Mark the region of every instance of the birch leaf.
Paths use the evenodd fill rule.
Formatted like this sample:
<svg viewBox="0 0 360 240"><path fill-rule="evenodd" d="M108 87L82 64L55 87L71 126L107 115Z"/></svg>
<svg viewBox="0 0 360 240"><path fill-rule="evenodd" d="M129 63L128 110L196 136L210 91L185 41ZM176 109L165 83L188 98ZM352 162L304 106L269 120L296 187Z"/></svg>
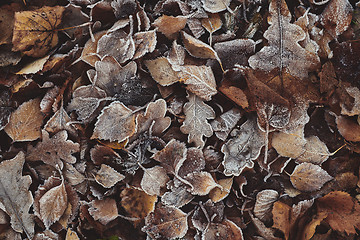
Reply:
<svg viewBox="0 0 360 240"><path fill-rule="evenodd" d="M225 141L228 136L230 132L235 126L240 119L241 118L241 114L239 109L235 108L232 109L224 113L211 122L212 129L214 130L216 136L221 140Z"/></svg>
<svg viewBox="0 0 360 240"><path fill-rule="evenodd" d="M145 63L152 77L156 82L162 86L168 86L173 84L179 81L179 78L176 72L172 69L170 64L166 57L160 57L159 58L151 60L146 60Z"/></svg>
<svg viewBox="0 0 360 240"><path fill-rule="evenodd" d="M141 181L141 186L145 193L149 194L150 195L155 195L159 196L161 193L161 188L166 186L166 184L170 179L166 173L166 171L163 167L159 166L155 166L151 168L142 169L144 170L144 174Z"/></svg>
<svg viewBox="0 0 360 240"><path fill-rule="evenodd" d="M259 69L268 72L278 67L280 74L284 70L292 75L303 79L308 76L308 72L316 69L320 63L318 57L303 48L299 45L299 41L304 40L306 36L302 28L295 24L290 23L291 19L291 15L287 6L285 0L275 0L270 2L268 22L270 25L264 34L264 38L268 40L269 46L265 46L257 53L249 58L249 65L254 69Z"/></svg>
<svg viewBox="0 0 360 240"><path fill-rule="evenodd" d="M96 220L98 220L101 224L105 225L118 217L118 211L117 207L116 202L114 199L110 198L106 198L106 199L99 200L95 200L91 201L90 206L91 206L88 210L90 215Z"/></svg>
<svg viewBox="0 0 360 240"><path fill-rule="evenodd" d="M221 185L217 184L210 173L208 172L203 171L201 172L196 172L190 173L183 178L187 181L188 181L191 186L191 188L189 191L191 194L196 195L202 196L207 195L210 191L216 187L222 188Z"/></svg>
<svg viewBox="0 0 360 240"><path fill-rule="evenodd" d="M25 232L26 236L30 239L32 239L34 232L34 221L32 217L29 213L29 209L33 203L33 198L31 192L28 190L32 181L30 176L22 176L22 170L25 159L24 153L20 151L13 159L0 162L0 175L2 176L0 179L0 202L5 208L5 210L10 217L11 221L11 225L13 229L17 232Z"/></svg>
<svg viewBox="0 0 360 240"><path fill-rule="evenodd" d="M185 27L187 21L187 17L183 16L178 16L176 17L164 15L155 20L153 24L157 29L160 32L164 34L167 38L171 39L176 38L176 33L177 33L182 29Z"/></svg>
<svg viewBox="0 0 360 240"><path fill-rule="evenodd" d="M213 133L211 126L207 121L207 119L215 119L215 113L213 109L208 105L203 102L199 97L194 94L189 93L187 97L190 100L184 106L184 112L186 117L180 129L184 134L188 134L188 142L193 143L198 147L203 148L205 144L204 139L203 141L203 136L208 137L212 137Z"/></svg>
<svg viewBox="0 0 360 240"><path fill-rule="evenodd" d="M207 11L213 13L221 12L221 11L225 10L229 7L231 0L201 0L203 4L203 8Z"/></svg>
<svg viewBox="0 0 360 240"><path fill-rule="evenodd" d="M97 173L95 177L96 182L100 184L102 186L106 188L110 188L116 184L118 182L124 179L125 177L125 176L119 173L114 169L107 165L103 164L101 164L101 168Z"/></svg>
<svg viewBox="0 0 360 240"><path fill-rule="evenodd" d="M133 39L134 37L135 47L135 53L133 57L134 60L143 57L146 53L150 53L154 51L157 43L155 30L151 30L153 31L139 32L134 34Z"/></svg>
<svg viewBox="0 0 360 240"><path fill-rule="evenodd" d="M186 89L195 94L206 101L210 101L213 95L217 94L216 83L215 78L212 70L209 66L201 65L203 66L188 65L180 67L178 74L180 80L186 84Z"/></svg>

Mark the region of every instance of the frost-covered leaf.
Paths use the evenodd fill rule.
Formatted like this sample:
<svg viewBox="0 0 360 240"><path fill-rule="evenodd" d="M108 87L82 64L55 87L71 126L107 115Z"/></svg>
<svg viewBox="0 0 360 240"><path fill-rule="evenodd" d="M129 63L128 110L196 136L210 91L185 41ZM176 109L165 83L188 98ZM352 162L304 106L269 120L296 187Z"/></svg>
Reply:
<svg viewBox="0 0 360 240"><path fill-rule="evenodd" d="M199 202L198 206L195 207L194 213L191 218L192 223L195 228L200 231L204 231L207 227L209 223L219 223L223 221L224 217L224 212L225 206L223 202L213 203L210 199L205 202L206 203Z"/></svg>
<svg viewBox="0 0 360 240"><path fill-rule="evenodd" d="M148 194L151 195L157 195L157 196L161 195L161 188L165 187L167 183L170 179L166 173L166 171L163 167L159 166L155 166L151 168L144 168L144 173L140 184L142 189Z"/></svg>
<svg viewBox="0 0 360 240"><path fill-rule="evenodd" d="M169 173L176 175L178 174L180 168L184 162L186 158L186 155L187 149L185 144L174 139L172 139L162 150L155 153L152 157L152 158L161 163L162 167Z"/></svg>
<svg viewBox="0 0 360 240"><path fill-rule="evenodd" d="M280 155L284 157L296 158L303 154L305 150L306 139L304 137L304 126L300 125L295 131L287 133L279 132L274 133L271 144L275 149L278 153Z"/></svg>
<svg viewBox="0 0 360 240"><path fill-rule="evenodd" d="M217 183L209 172L201 171L203 172L195 172L187 174L184 178L189 184L190 184L191 188L189 191L191 194L196 195L202 196L207 195L210 191L216 187L222 188L220 187L222 186Z"/></svg>
<svg viewBox="0 0 360 240"><path fill-rule="evenodd" d="M224 167L224 174L227 176L236 175L234 176L239 176L246 166L247 167L252 168L254 165L253 161L260 155L261 149L265 144L265 140L266 134L259 129L255 118L251 117L242 125L239 130L236 129L232 131L231 135L232 137L222 146L221 150L224 154L224 159L223 163Z"/></svg>
<svg viewBox="0 0 360 240"><path fill-rule="evenodd" d="M311 136L306 138L306 143L304 147L304 153L299 156L296 160L298 162L308 162L319 165L326 161L330 155L330 153L327 147L324 142L323 142L316 136Z"/></svg>
<svg viewBox="0 0 360 240"><path fill-rule="evenodd" d="M235 126L240 119L241 118L241 114L239 110L240 109L234 108L224 113L211 122L211 124L212 128L215 133L216 136L221 140L225 141L230 132Z"/></svg>
<svg viewBox="0 0 360 240"><path fill-rule="evenodd" d="M97 183L106 188L110 188L114 186L117 182L122 181L125 177L125 176L121 174L114 169L107 165L103 164L101 164L101 168L100 169L95 176L95 179Z"/></svg>
<svg viewBox="0 0 360 240"><path fill-rule="evenodd" d="M11 226L15 231L20 233L25 232L26 236L30 239L34 236L34 222L33 218L31 214L29 214L29 210L33 203L33 198L29 188L32 181L30 176L22 176L22 171L23 165L25 161L25 157L23 152L19 152L13 159L9 160L2 161L0 164L0 175L2 176L0 179L0 202L4 208L6 212L10 217Z"/></svg>
<svg viewBox="0 0 360 240"><path fill-rule="evenodd" d="M188 187L186 184L176 178L175 179L169 182L168 182L167 186L171 191L165 193L161 198L161 200L162 204L179 208L189 203L195 197L187 191Z"/></svg>
<svg viewBox="0 0 360 240"><path fill-rule="evenodd" d="M191 143L193 142L197 147L203 148L205 144L204 139L203 141L203 136L208 137L212 137L213 133L211 126L206 120L215 118L215 113L213 109L208 105L203 102L199 97L189 92L187 98L190 100L184 106L184 112L186 117L180 129L184 134L188 134L188 142Z"/></svg>
<svg viewBox="0 0 360 240"><path fill-rule="evenodd" d="M270 189L266 189L259 192L256 196L256 200L254 208L254 215L262 221L265 222L271 220L272 217L271 214L273 203L278 200L279 196L278 192L274 190Z"/></svg>
<svg viewBox="0 0 360 240"><path fill-rule="evenodd" d="M269 7L269 13L268 22L270 25L268 29L264 34L264 38L268 40L269 46L265 46L257 53L249 58L249 65L254 69L260 69L264 71L270 71L276 68L281 72L284 70L288 72L292 75L303 79L308 76L308 72L316 69L320 63L318 56L306 50L300 46L298 42L305 39L305 32L297 25L290 23L291 18L291 14L286 4L285 0L278 0L276 1L271 1Z"/></svg>
<svg viewBox="0 0 360 240"><path fill-rule="evenodd" d="M188 229L187 214L179 209L174 207L164 206L158 205L153 212L148 215L145 219L145 226L141 229L153 238L157 238L162 237L167 239L171 239L180 238L184 237Z"/></svg>
<svg viewBox="0 0 360 240"><path fill-rule="evenodd" d="M195 172L199 172L203 170L204 169L206 164L204 155L203 154L202 150L194 147L190 147L192 148L188 148L186 155L186 159L181 167L180 166L179 172L179 176L184 178L187 174Z"/></svg>
<svg viewBox="0 0 360 240"><path fill-rule="evenodd" d="M180 67L178 74L181 82L185 83L187 90L195 94L206 101L210 101L213 95L217 94L216 83L215 78L211 68L208 66L204 66L187 65Z"/></svg>
<svg viewBox="0 0 360 240"><path fill-rule="evenodd" d="M140 190L139 190L132 188L126 188L120 193L121 201L121 205L130 216L134 218L139 218L141 219L147 216L148 216L149 213L153 212L155 208L155 204L157 200L157 196L151 196Z"/></svg>
<svg viewBox="0 0 360 240"><path fill-rule="evenodd" d="M26 157L26 160L31 161L42 161L45 163L55 167L58 165L62 170L63 166L63 161L70 163L76 163L76 157L72 155L72 154L80 151L80 147L79 143L75 143L67 139L68 137L66 130L60 131L50 138L48 131L42 130L42 141L38 143L35 147L29 145Z"/></svg>
<svg viewBox="0 0 360 240"><path fill-rule="evenodd" d="M116 17L116 18L120 19L121 18L127 17L130 15L135 13L137 8L136 1L134 0L116 0L111 2L111 6L113 10Z"/></svg>
<svg viewBox="0 0 360 240"><path fill-rule="evenodd" d="M150 72L150 73L154 80L162 86L167 86L175 83L179 81L179 78L177 74L172 68L167 58L163 57L159 57L159 58L151 60L146 60L145 63Z"/></svg>
<svg viewBox="0 0 360 240"><path fill-rule="evenodd" d="M157 29L157 31L158 31L164 34L167 38L171 39L176 38L176 33L180 32L179 31L185 27L187 21L187 17L183 16L176 16L176 17L164 15L155 20L153 24Z"/></svg>
<svg viewBox="0 0 360 240"><path fill-rule="evenodd" d="M207 11L213 13L222 12L220 11L226 10L229 6L231 2L231 0L219 0L221 1L213 0L201 0L203 4L203 8Z"/></svg>
<svg viewBox="0 0 360 240"><path fill-rule="evenodd" d="M66 130L71 134L76 135L76 131L74 127L70 124L69 123L71 120L69 116L62 106L61 106L58 111L57 110L54 114L48 121L45 125L44 128L47 132L52 133L56 133L62 130Z"/></svg>
<svg viewBox="0 0 360 240"><path fill-rule="evenodd" d="M225 178L217 181L221 188L220 187L216 187L210 191L209 196L210 199L215 203L219 202L223 200L229 195L233 182L233 178Z"/></svg>
<svg viewBox="0 0 360 240"><path fill-rule="evenodd" d="M114 101L108 106L103 109L101 114L98 117L98 119L95 125L94 131L91 140L96 138L106 140L121 142L127 139L131 136L136 132L137 126L135 120L135 116L133 113L133 111L128 108L122 103L118 101Z"/></svg>
<svg viewBox="0 0 360 240"><path fill-rule="evenodd" d="M134 60L143 57L146 53L150 53L154 51L156 46L157 41L156 38L156 34L155 30L151 30L153 31L139 32L134 34L133 39L134 37L135 47L135 53L133 57Z"/></svg>
<svg viewBox="0 0 360 240"><path fill-rule="evenodd" d="M105 225L107 224L118 217L118 211L117 207L116 202L114 199L110 198L104 198L106 199L98 200L94 200L89 203L89 210L88 208L89 213L95 220L100 222L101 224Z"/></svg>
<svg viewBox="0 0 360 240"><path fill-rule="evenodd" d="M41 127L44 117L40 110L40 99L36 98L36 99L31 100L20 105L11 115L8 123L4 130L14 141L32 141L37 139L41 137Z"/></svg>
<svg viewBox="0 0 360 240"><path fill-rule="evenodd" d="M293 172L290 176L291 183L292 183L295 188L301 191L309 192L318 190L327 182L333 179L333 177L331 176L324 170L319 166L311 163L303 163L301 164L296 166Z"/></svg>
<svg viewBox="0 0 360 240"><path fill-rule="evenodd" d="M238 226L233 222L227 219L226 219L221 223L210 223L208 228L204 231L202 235L203 239L212 240L222 239L226 240L239 239L243 239L243 234L241 228Z"/></svg>

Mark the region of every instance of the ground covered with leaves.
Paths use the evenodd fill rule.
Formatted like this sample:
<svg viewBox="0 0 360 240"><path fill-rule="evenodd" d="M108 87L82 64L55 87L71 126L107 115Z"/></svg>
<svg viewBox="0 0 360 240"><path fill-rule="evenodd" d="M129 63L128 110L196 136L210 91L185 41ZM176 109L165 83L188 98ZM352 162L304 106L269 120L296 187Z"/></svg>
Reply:
<svg viewBox="0 0 360 240"><path fill-rule="evenodd" d="M10 2L2 1L0 8L0 239L188 239L208 240L223 239L285 240L326 239L359 239L360 219L359 159L360 145L360 2L345 0L224 0L220 1L204 0L15 0Z"/></svg>

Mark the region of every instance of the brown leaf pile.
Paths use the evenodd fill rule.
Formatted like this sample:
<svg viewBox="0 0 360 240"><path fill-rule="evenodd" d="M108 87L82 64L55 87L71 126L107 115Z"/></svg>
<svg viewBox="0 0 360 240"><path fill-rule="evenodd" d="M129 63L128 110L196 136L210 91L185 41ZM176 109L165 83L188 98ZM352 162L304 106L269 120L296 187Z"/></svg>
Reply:
<svg viewBox="0 0 360 240"><path fill-rule="evenodd" d="M15 0L0 2L0 239L194 239L265 240L360 239L360 161L360 2L345 0L301 1L267 0L166 0L156 1L134 0Z"/></svg>

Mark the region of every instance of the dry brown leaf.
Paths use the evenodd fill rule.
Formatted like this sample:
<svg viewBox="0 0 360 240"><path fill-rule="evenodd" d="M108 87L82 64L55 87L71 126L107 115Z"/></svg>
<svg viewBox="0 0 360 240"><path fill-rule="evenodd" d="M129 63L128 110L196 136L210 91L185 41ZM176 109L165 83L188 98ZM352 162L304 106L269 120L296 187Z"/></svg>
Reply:
<svg viewBox="0 0 360 240"><path fill-rule="evenodd" d="M240 119L241 117L241 113L239 109L235 108L232 109L222 114L214 120L211 123L212 128L215 133L215 134L220 140L225 141L231 131L235 126Z"/></svg>
<svg viewBox="0 0 360 240"><path fill-rule="evenodd" d="M321 224L321 223L328 215L328 213L326 212L318 212L318 213L305 227L302 233L302 235L301 239L304 240L309 240L313 237L316 230L317 226Z"/></svg>
<svg viewBox="0 0 360 240"><path fill-rule="evenodd" d="M207 11L213 13L221 12L221 11L225 10L229 7L231 0L218 0L220 1L214 0L201 0L203 4L203 8Z"/></svg>
<svg viewBox="0 0 360 240"><path fill-rule="evenodd" d="M280 75L284 69L292 75L302 79L308 77L308 72L316 69L320 65L320 60L318 56L306 50L300 46L298 42L304 40L306 36L304 31L297 25L290 23L291 15L287 6L285 0L279 0L275 1L271 1L269 7L269 13L268 22L270 25L268 29L264 34L264 38L268 40L269 46L264 47L254 55L249 58L249 65L254 69L260 69L267 72L272 70L278 67Z"/></svg>
<svg viewBox="0 0 360 240"><path fill-rule="evenodd" d="M62 180L61 184L48 190L39 200L39 206L38 213L36 210L36 215L41 219L47 229L55 222L59 220L64 213L67 207L68 199L67 193L65 187L64 180Z"/></svg>
<svg viewBox="0 0 360 240"><path fill-rule="evenodd" d="M117 207L116 202L114 199L110 198L104 198L106 199L98 200L94 200L89 203L90 206L88 210L90 215L97 221L104 225L108 224L110 222L118 217L118 211Z"/></svg>
<svg viewBox="0 0 360 240"><path fill-rule="evenodd" d="M278 201L273 204L273 208L272 211L274 224L273 227L279 229L284 233L285 237L285 239L289 239L289 237L291 226L291 221L289 221L291 217L291 207L283 202Z"/></svg>
<svg viewBox="0 0 360 240"><path fill-rule="evenodd" d="M300 163L302 164L296 166L293 172L290 176L291 183L292 183L295 188L301 191L309 192L318 190L327 182L333 179L333 177L331 176L324 170L319 166L311 163Z"/></svg>
<svg viewBox="0 0 360 240"><path fill-rule="evenodd" d="M146 59L145 64L149 70L151 75L154 80L162 86L168 86L175 83L179 81L179 78L177 74L172 68L167 58L163 57L159 57L159 58L152 60L147 60Z"/></svg>
<svg viewBox="0 0 360 240"><path fill-rule="evenodd" d="M157 196L151 196L142 191L132 188L125 188L121 193L120 195L121 199L121 205L130 216L130 217L142 219L148 215L149 213L153 212L155 208L155 204L157 200Z"/></svg>
<svg viewBox="0 0 360 240"><path fill-rule="evenodd" d="M80 239L75 231L74 231L69 228L68 227L66 235L65 240L80 240Z"/></svg>
<svg viewBox="0 0 360 240"><path fill-rule="evenodd" d="M96 54L97 46L99 39L106 34L106 31L101 31L94 34L94 39L91 39L91 38L86 42L80 57L81 60L90 65L93 67L95 66L95 62L102 60L99 58L101 57Z"/></svg>
<svg viewBox="0 0 360 240"><path fill-rule="evenodd" d="M30 176L22 176L22 171L25 160L24 152L19 152L13 159L9 160L5 160L0 163L0 175L2 176L0 179L0 202L6 212L10 217L11 226L15 231L20 233L24 232L30 240L34 235L34 223L33 216L29 214L29 210L33 202L33 198L31 192L28 190L32 181Z"/></svg>
<svg viewBox="0 0 360 240"><path fill-rule="evenodd" d="M182 211L179 208L158 205L153 212L150 213L145 219L145 226L141 229L153 238L157 238L162 237L168 239L180 238L184 237L188 229L187 214Z"/></svg>
<svg viewBox="0 0 360 240"><path fill-rule="evenodd" d="M298 162L308 162L319 165L326 161L330 155L330 153L327 147L324 142L323 142L316 136L311 136L306 138L306 143L304 147L305 150L304 153L299 156L296 160Z"/></svg>
<svg viewBox="0 0 360 240"><path fill-rule="evenodd" d="M212 14L208 17L210 18L205 18L201 19L202 26L211 34L220 29L221 29L222 25L222 23L221 18L219 14Z"/></svg>
<svg viewBox="0 0 360 240"><path fill-rule="evenodd" d="M353 120L348 117L344 116L337 116L336 119L337 128L340 133L346 140L350 141L359 142L360 140L360 126L357 122Z"/></svg>
<svg viewBox="0 0 360 240"><path fill-rule="evenodd" d="M176 38L176 33L177 33L184 28L187 22L187 17L183 16L176 16L176 17L164 15L155 20L153 24L157 29L160 32L164 34L167 38L172 39Z"/></svg>
<svg viewBox="0 0 360 240"><path fill-rule="evenodd" d="M209 192L209 198L215 203L219 202L223 200L229 195L233 182L233 178L225 178L217 181L218 183L221 187L216 187Z"/></svg>
<svg viewBox="0 0 360 240"><path fill-rule="evenodd" d="M328 194L321 198L317 199L317 205L318 213L320 214L324 212L328 214L325 220L331 227L334 230L342 232L346 232L348 234L355 234L356 232L355 228L360 229L360 204L347 193L339 191L335 191Z"/></svg>
<svg viewBox="0 0 360 240"><path fill-rule="evenodd" d="M157 43L155 30L151 30L153 31L139 32L135 33L133 37L135 45L135 52L133 58L133 60L143 57L146 53L150 53L154 51Z"/></svg>
<svg viewBox="0 0 360 240"><path fill-rule="evenodd" d="M70 140L67 140L68 136L66 130L60 131L50 138L49 133L44 130L42 132L42 142L40 142L34 147L29 144L26 157L26 160L31 161L41 161L52 166L57 167L57 166L61 169L63 169L63 161L70 163L76 163L76 157L72 156L72 154L80 151L80 147L79 143L75 143Z"/></svg>
<svg viewBox="0 0 360 240"><path fill-rule="evenodd" d="M284 157L296 158L298 157L305 152L305 148L306 140L304 137L304 126L300 126L294 131L289 133L279 132L275 133L273 136L271 144L276 150L278 154Z"/></svg>
<svg viewBox="0 0 360 240"><path fill-rule="evenodd" d="M176 40L174 40L172 46L171 50L170 50L168 55L167 58L172 67L173 70L179 71L180 69L179 67L183 65L184 65L185 58L186 54L184 47L178 44L177 44Z"/></svg>
<svg viewBox="0 0 360 240"><path fill-rule="evenodd" d="M91 139L99 138L98 139L114 141L121 142L127 139L133 135L136 131L137 127L135 120L135 116L133 113L133 111L128 108L122 103L118 101L114 101L108 106L103 109L101 114L98 117Z"/></svg>
<svg viewBox="0 0 360 240"><path fill-rule="evenodd" d="M216 83L214 75L211 67L203 65L201 66L189 65L181 66L179 72L177 72L180 79L179 80L187 85L186 89L195 94L206 101L210 101L213 95L217 94Z"/></svg>
<svg viewBox="0 0 360 240"><path fill-rule="evenodd" d="M50 58L50 54L39 59L37 59L23 67L22 69L15 73L18 74L34 74L40 72L43 68L45 64L48 60Z"/></svg>
<svg viewBox="0 0 360 240"><path fill-rule="evenodd" d="M41 132L40 128L41 128L44 117L40 110L40 99L37 98L24 103L18 107L18 109L11 114L8 125L3 130L15 141L32 141L37 139L41 137Z"/></svg>
<svg viewBox="0 0 360 240"><path fill-rule="evenodd" d="M165 187L167 183L170 179L166 173L166 171L163 167L159 166L155 166L151 168L143 168L144 173L140 184L143 191L149 195L153 195L160 196L161 194L161 188Z"/></svg>
<svg viewBox="0 0 360 240"><path fill-rule="evenodd" d="M162 150L155 153L152 157L152 158L161 163L162 167L169 173L171 173L177 176L180 168L183 164L186 159L186 155L187 149L185 144L181 142L174 139L172 139Z"/></svg>
<svg viewBox="0 0 360 240"><path fill-rule="evenodd" d="M180 168L178 173L180 177L185 177L187 174L195 172L199 172L205 169L206 162L202 151L203 150L193 147L187 149L186 158L186 160L185 160Z"/></svg>
<svg viewBox="0 0 360 240"><path fill-rule="evenodd" d="M66 162L64 166L64 170L63 172L65 180L66 180L73 186L82 183L86 179L84 175L79 172L72 164L67 163Z"/></svg>
<svg viewBox="0 0 360 240"><path fill-rule="evenodd" d="M198 147L203 148L205 144L204 139L203 141L203 136L208 137L212 137L213 133L211 126L206 120L215 118L215 113L213 109L208 105L203 102L199 97L189 92L187 98L190 100L184 106L185 120L180 128L181 132L188 135L188 142L193 143Z"/></svg>
<svg viewBox="0 0 360 240"><path fill-rule="evenodd" d="M272 212L273 203L277 201L279 197L279 195L277 191L271 189L267 189L259 192L256 197L256 200L254 208L254 215L259 219L264 222L266 222L272 219L271 210Z"/></svg>
<svg viewBox="0 0 360 240"><path fill-rule="evenodd" d="M167 187L171 190L170 192L166 192L161 198L161 202L165 205L180 208L185 205L189 203L193 198L194 200L194 196L187 191L188 186L177 178L173 180L168 182Z"/></svg>
<svg viewBox="0 0 360 240"><path fill-rule="evenodd" d="M265 144L265 140L266 134L260 130L257 124L257 121L255 117L250 117L245 123L241 125L240 129L234 129L231 133L231 138L222 146L221 150L224 154L224 160L222 163L224 167L224 175L229 176L233 175L238 177L246 167L251 168L254 166L253 160L257 159L260 154L262 148Z"/></svg>
<svg viewBox="0 0 360 240"><path fill-rule="evenodd" d="M100 170L96 173L95 177L95 181L105 188L110 188L114 186L117 182L122 181L125 177L125 176L121 174L114 169L107 165L103 164L101 164L101 166Z"/></svg>
<svg viewBox="0 0 360 240"><path fill-rule="evenodd" d="M227 219L220 223L210 223L208 228L204 231L202 235L202 239L211 240L216 240L221 239L225 240L240 239L238 240L243 239L243 234L241 228L231 221Z"/></svg>
<svg viewBox="0 0 360 240"><path fill-rule="evenodd" d="M12 39L14 20L14 12L16 11L14 5L4 5L0 7L0 30L2 34L1 33L0 40L0 45L6 44L10 44L12 43Z"/></svg>
<svg viewBox="0 0 360 240"><path fill-rule="evenodd" d="M184 178L191 187L191 189L189 189L189 192L194 195L197 195L202 196L207 195L210 191L216 187L222 188L222 186L217 183L209 172L201 171L203 172L195 172L187 174Z"/></svg>
<svg viewBox="0 0 360 240"><path fill-rule="evenodd" d="M65 8L61 6L50 7L46 6L34 11L24 11L15 13L15 18L13 36L12 42L13 44L13 51L23 51L26 55L34 57L41 57L45 55L48 51L57 45L58 41L58 37L56 29L61 23L63 13Z"/></svg>
<svg viewBox="0 0 360 240"><path fill-rule="evenodd" d="M223 221L224 219L224 212L225 206L223 202L215 203L213 203L210 199L205 202L206 203L199 202L195 209L193 215L192 213L191 221L194 227L198 230L202 232L205 231L209 224L210 223L219 223Z"/></svg>
<svg viewBox="0 0 360 240"><path fill-rule="evenodd" d="M76 131L74 127L70 124L68 123L72 120L64 109L62 105L61 106L58 111L55 112L55 113L48 121L45 125L44 128L47 132L52 133L56 133L62 130L66 130L72 135L76 136Z"/></svg>

